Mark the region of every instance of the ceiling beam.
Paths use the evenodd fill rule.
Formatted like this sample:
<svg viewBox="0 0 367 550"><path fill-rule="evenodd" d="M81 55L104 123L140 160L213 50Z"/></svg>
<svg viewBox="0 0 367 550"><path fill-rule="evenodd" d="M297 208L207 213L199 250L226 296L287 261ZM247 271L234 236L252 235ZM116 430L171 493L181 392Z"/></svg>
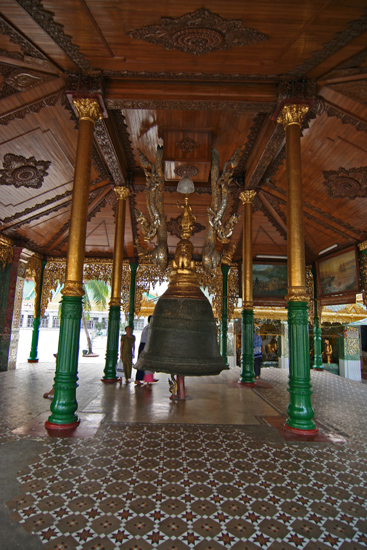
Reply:
<svg viewBox="0 0 367 550"><path fill-rule="evenodd" d="M110 193L111 189L111 185L108 185L88 206L88 217L102 200ZM67 227L63 232L61 232L55 240L47 250L45 255L49 255L58 245L61 242L68 236L69 232L69 223Z"/></svg>

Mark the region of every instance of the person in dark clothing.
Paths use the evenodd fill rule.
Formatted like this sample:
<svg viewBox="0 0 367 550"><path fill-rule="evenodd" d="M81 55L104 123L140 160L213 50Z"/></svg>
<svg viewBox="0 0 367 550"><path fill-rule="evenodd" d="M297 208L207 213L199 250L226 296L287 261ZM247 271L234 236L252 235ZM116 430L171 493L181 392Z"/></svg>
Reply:
<svg viewBox="0 0 367 550"><path fill-rule="evenodd" d="M261 372L262 354L262 339L259 333L259 328L255 326L254 339L254 366L255 380L259 380Z"/></svg>

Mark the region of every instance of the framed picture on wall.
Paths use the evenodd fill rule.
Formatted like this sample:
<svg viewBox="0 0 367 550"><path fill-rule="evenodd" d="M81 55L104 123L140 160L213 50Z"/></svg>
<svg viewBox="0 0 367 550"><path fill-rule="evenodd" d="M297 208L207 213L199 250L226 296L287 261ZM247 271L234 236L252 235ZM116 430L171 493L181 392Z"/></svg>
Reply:
<svg viewBox="0 0 367 550"><path fill-rule="evenodd" d="M285 263L275 263L271 264L267 263L253 263L253 294L254 304L274 305L285 305L284 297L287 295L287 264Z"/></svg>
<svg viewBox="0 0 367 550"><path fill-rule="evenodd" d="M355 295L360 291L357 248L354 246L316 261L317 273L317 280L318 296L323 304L344 303L350 303L355 301Z"/></svg>

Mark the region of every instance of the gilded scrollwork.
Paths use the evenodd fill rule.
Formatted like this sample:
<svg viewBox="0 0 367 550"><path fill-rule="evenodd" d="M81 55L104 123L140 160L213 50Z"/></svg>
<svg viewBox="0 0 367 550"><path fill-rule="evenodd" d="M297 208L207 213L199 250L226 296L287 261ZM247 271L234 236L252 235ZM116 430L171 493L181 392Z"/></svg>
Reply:
<svg viewBox="0 0 367 550"><path fill-rule="evenodd" d="M43 283L42 295L41 300L41 314L47 309L48 305L52 298L53 294L56 290L58 285L62 285L65 281L66 263L65 258L58 258L50 257L47 262L44 270Z"/></svg>
<svg viewBox="0 0 367 550"><path fill-rule="evenodd" d="M92 260L86 259L83 269L83 281L92 280L101 280L107 284L111 284L112 270L113 264L112 260L108 259L94 259Z"/></svg>
<svg viewBox="0 0 367 550"><path fill-rule="evenodd" d="M7 265L11 263L13 259L13 242L8 238L2 235L0 235L0 261L2 265L2 269L4 269Z"/></svg>

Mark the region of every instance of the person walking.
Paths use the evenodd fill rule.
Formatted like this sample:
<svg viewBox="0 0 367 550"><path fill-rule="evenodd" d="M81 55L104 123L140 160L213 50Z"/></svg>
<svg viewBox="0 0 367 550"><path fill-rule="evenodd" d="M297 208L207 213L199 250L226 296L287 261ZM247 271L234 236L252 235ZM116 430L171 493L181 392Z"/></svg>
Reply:
<svg viewBox="0 0 367 550"><path fill-rule="evenodd" d="M132 333L132 330L130 326L125 326L125 334L121 335L120 350L120 357L123 364L124 373L125 377L125 382L127 385L130 381L132 368L132 360L135 355L135 337ZM122 377L119 380L120 386L122 383Z"/></svg>
<svg viewBox="0 0 367 550"><path fill-rule="evenodd" d="M259 332L260 332L259 327L255 327L254 336L254 368L255 380L261 379L260 378L261 371L262 355L262 339Z"/></svg>
<svg viewBox="0 0 367 550"><path fill-rule="evenodd" d="M151 314L148 318L148 323L143 329L141 336L141 338L138 350L138 358L143 350L147 341L149 328L149 324L151 319ZM145 372L144 370L137 370L136 372L135 383L136 386L140 386L144 385L143 381Z"/></svg>

